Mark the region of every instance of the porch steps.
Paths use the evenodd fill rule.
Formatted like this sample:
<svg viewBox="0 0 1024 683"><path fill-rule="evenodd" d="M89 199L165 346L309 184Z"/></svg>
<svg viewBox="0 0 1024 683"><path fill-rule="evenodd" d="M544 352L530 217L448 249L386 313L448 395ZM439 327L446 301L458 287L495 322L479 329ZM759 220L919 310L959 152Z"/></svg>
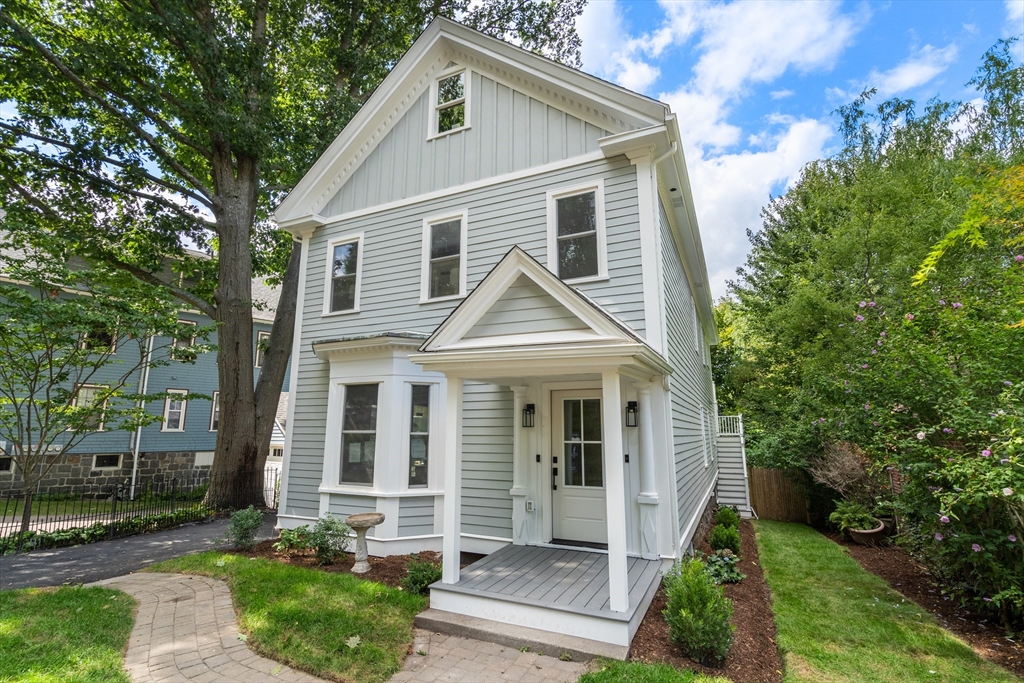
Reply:
<svg viewBox="0 0 1024 683"><path fill-rule="evenodd" d="M584 638L489 620L431 608L417 615L414 620L414 626L434 632L486 641L517 649L528 647L531 652L538 652L555 658L569 652L574 661L586 661L599 657L623 660L628 656L629 647Z"/></svg>

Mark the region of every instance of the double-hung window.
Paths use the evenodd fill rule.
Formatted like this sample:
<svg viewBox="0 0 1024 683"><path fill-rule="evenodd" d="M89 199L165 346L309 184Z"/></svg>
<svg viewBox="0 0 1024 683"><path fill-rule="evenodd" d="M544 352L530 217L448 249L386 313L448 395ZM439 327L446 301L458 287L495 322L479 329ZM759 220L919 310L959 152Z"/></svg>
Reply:
<svg viewBox="0 0 1024 683"><path fill-rule="evenodd" d="M427 486L428 482L429 439L430 423L430 385L411 385L412 396L411 407L410 440L410 458L409 487Z"/></svg>
<svg viewBox="0 0 1024 683"><path fill-rule="evenodd" d="M548 193L548 267L564 281L575 281L607 277L604 199L603 182L599 181L595 184Z"/></svg>
<svg viewBox="0 0 1024 683"><path fill-rule="evenodd" d="M185 422L188 390L179 389L167 389L166 393L164 409L164 419L161 431L166 432L182 432L185 428Z"/></svg>
<svg viewBox="0 0 1024 683"><path fill-rule="evenodd" d="M182 328L172 342L172 348L177 349L190 347L194 345L196 337L196 330L199 324L195 321L179 320L178 323Z"/></svg>
<svg viewBox="0 0 1024 683"><path fill-rule="evenodd" d="M421 278L421 300L426 301L464 296L466 289L466 243L468 212L464 210L460 213L437 218L425 219L423 227L423 254Z"/></svg>
<svg viewBox="0 0 1024 683"><path fill-rule="evenodd" d="M261 368L263 364L268 346L270 337L270 332L264 331L258 331L257 334L255 353L254 367Z"/></svg>
<svg viewBox="0 0 1024 683"><path fill-rule="evenodd" d="M113 331L102 326L96 326L81 337L80 345L82 349L102 354L111 353L115 353L117 348L117 339L116 335Z"/></svg>
<svg viewBox="0 0 1024 683"><path fill-rule="evenodd" d="M91 409L95 412L87 414L85 419L81 424L82 430L95 431L104 431L104 413L107 403L106 398L100 401L101 397L109 387L100 385L80 384L76 387L72 405L76 408Z"/></svg>
<svg viewBox="0 0 1024 683"><path fill-rule="evenodd" d="M219 391L214 391L211 404L211 409L210 426L209 431L214 432L218 431L219 425Z"/></svg>
<svg viewBox="0 0 1024 683"><path fill-rule="evenodd" d="M355 312L359 310L359 299L361 283L362 235L355 235L333 241L328 244L327 277L325 285L325 297L324 314Z"/></svg>
<svg viewBox="0 0 1024 683"><path fill-rule="evenodd" d="M342 431L341 468L340 483L370 485L374 484L374 471L378 394L378 384L354 384L345 386Z"/></svg>
<svg viewBox="0 0 1024 683"><path fill-rule="evenodd" d="M433 97L433 113L431 117L431 128L427 137L433 137L464 129L469 127L469 71L450 62L447 69L436 78L432 89Z"/></svg>

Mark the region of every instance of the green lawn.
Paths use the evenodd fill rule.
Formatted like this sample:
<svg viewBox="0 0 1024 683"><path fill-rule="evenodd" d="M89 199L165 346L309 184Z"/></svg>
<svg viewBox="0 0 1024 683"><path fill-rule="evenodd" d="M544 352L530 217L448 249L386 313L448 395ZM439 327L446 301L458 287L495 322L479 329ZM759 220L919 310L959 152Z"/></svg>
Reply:
<svg viewBox="0 0 1024 683"><path fill-rule="evenodd" d="M594 671L586 673L579 679L579 683L728 683L728 679L722 678L711 678L689 671L678 670L666 664L647 664L636 662L627 662L611 660L603 660L596 666Z"/></svg>
<svg viewBox="0 0 1024 683"><path fill-rule="evenodd" d="M226 580L231 590L242 631L248 635L248 646L269 658L319 676L367 683L386 680L401 668L412 638L412 619L426 607L426 598L342 573L330 573L214 551L174 559L149 568L153 571L199 574Z"/></svg>
<svg viewBox="0 0 1024 683"><path fill-rule="evenodd" d="M929 613L891 589L883 579L864 570L844 549L805 525L760 521L755 523L761 562L770 588L778 632L778 642L786 662L786 681L894 681L905 683L920 681L964 682L1016 681L1010 673L979 658L967 645L937 625Z"/></svg>
<svg viewBox="0 0 1024 683"><path fill-rule="evenodd" d="M124 651L133 625L134 600L122 592L101 588L62 587L58 589L26 589L0 592L0 680L36 683L94 682L104 683L130 680L122 665Z"/></svg>

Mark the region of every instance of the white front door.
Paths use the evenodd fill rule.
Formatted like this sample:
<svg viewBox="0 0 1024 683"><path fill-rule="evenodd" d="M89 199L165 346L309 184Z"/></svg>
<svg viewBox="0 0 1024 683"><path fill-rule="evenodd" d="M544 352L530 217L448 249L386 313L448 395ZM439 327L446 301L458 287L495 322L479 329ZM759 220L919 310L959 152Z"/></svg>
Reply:
<svg viewBox="0 0 1024 683"><path fill-rule="evenodd" d="M553 542L568 541L603 544L607 543L607 538L601 394L601 390L579 390L552 392L552 462Z"/></svg>

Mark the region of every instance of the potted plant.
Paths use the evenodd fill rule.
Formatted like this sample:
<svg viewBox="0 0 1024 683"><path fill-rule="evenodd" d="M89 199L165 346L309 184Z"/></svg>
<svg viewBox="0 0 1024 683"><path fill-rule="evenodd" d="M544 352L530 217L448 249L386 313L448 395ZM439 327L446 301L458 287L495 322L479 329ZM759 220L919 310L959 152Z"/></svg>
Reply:
<svg viewBox="0 0 1024 683"><path fill-rule="evenodd" d="M862 504L851 501L839 501L835 510L829 517L829 521L839 527L841 532L846 532L854 542L865 545L874 545L881 540L885 532L885 527L882 521L874 517Z"/></svg>

